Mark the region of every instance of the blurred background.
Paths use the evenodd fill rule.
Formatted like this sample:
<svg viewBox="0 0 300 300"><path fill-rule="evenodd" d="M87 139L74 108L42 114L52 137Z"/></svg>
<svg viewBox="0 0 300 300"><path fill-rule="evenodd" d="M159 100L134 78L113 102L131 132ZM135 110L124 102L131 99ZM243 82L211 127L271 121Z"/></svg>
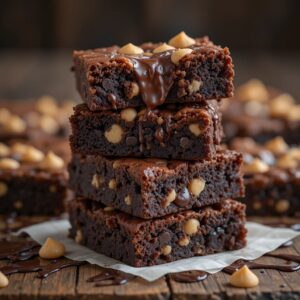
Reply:
<svg viewBox="0 0 300 300"><path fill-rule="evenodd" d="M296 0L229 0L225 1L209 0L186 0L182 1L172 0L58 0L0 0L0 98L5 99L35 98L45 94L53 95L59 99L66 98L79 99L75 87L73 76L70 70L72 63L72 50L108 46L114 44L122 45L130 42L137 44L147 41L167 41L174 35L183 30L192 37L207 35L217 44L228 46L231 50L236 67L236 85L252 77L258 77L266 83L289 92L300 100L300 41L299 37L300 21L299 15L300 1Z"/></svg>

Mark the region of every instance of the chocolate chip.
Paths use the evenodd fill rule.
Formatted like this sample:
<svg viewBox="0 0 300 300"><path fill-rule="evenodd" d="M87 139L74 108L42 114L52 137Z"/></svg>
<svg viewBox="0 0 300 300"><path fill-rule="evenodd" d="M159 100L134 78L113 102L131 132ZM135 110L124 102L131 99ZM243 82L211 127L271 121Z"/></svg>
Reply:
<svg viewBox="0 0 300 300"><path fill-rule="evenodd" d="M170 242L171 238L171 237L170 233L165 231L166 232L164 232L159 235L159 242L161 247L165 246L166 245Z"/></svg>
<svg viewBox="0 0 300 300"><path fill-rule="evenodd" d="M190 142L189 138L185 137L182 137L180 140L180 146L185 149L189 148L190 144Z"/></svg>
<svg viewBox="0 0 300 300"><path fill-rule="evenodd" d="M189 202L191 199L189 191L187 188L185 188L180 192L179 192L175 200L174 199L174 203L180 207L186 207L189 203Z"/></svg>
<svg viewBox="0 0 300 300"><path fill-rule="evenodd" d="M137 144L137 138L133 136L130 136L126 138L126 145L131 146L133 146Z"/></svg>

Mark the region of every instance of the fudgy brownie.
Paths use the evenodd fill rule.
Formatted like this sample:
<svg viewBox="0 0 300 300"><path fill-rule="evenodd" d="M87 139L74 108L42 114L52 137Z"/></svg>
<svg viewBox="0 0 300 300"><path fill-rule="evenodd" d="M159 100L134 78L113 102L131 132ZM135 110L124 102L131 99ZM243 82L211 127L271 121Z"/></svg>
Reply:
<svg viewBox="0 0 300 300"><path fill-rule="evenodd" d="M138 108L127 108L122 110L91 112L85 104L81 104L75 107L74 113L70 119L72 130L72 134L70 138L71 148L74 153L104 155L104 156L131 157L154 157L193 160L212 157L216 152L216 145L220 144L222 137L222 130L219 113L216 105L203 103L202 104L176 105L168 105L152 110L146 109L142 107Z"/></svg>
<svg viewBox="0 0 300 300"><path fill-rule="evenodd" d="M47 139L50 137L67 137L70 133L69 117L72 114L74 103L70 101L57 102L53 97L48 96L44 96L36 100L12 101L4 100L0 100L0 141L3 141L7 142L13 139L20 139L34 141L42 139Z"/></svg>
<svg viewBox="0 0 300 300"><path fill-rule="evenodd" d="M121 48L117 46L83 51L74 51L73 56L74 64L73 69L75 73L77 88L90 110L102 110L119 109L130 107L148 106L150 108L154 108L164 103L181 102L198 102L211 99L219 99L233 96L233 81L234 73L232 60L228 48L222 48L213 44L207 37L195 39L189 37L182 31L167 44L157 43L159 44L146 43L138 47L132 44L128 44Z"/></svg>
<svg viewBox="0 0 300 300"><path fill-rule="evenodd" d="M267 87L260 81L256 79L252 79L237 89L235 97L228 102L224 102L223 111L223 122L225 134L228 141L236 137L250 137L262 143L277 136L282 136L288 144L300 144L300 104L297 104L291 95L279 91L271 87Z"/></svg>
<svg viewBox="0 0 300 300"><path fill-rule="evenodd" d="M247 215L267 215L271 216L275 215L288 216L300 216L300 147L291 147L287 145L281 137L270 140L263 145L256 144L252 138L236 138L230 143L231 148L244 153L244 168L245 175L244 179L246 188L246 197L242 200L247 206Z"/></svg>
<svg viewBox="0 0 300 300"><path fill-rule="evenodd" d="M135 159L131 158L121 159L110 159L99 156L93 156L73 155L69 168L70 180L70 187L78 195L121 210L135 216L147 219L193 208L197 208L219 202L224 199L242 197L244 193L244 186L241 171L242 155L234 151L219 152L213 159L194 162L154 159Z"/></svg>
<svg viewBox="0 0 300 300"><path fill-rule="evenodd" d="M86 246L96 251L136 267L155 265L169 262L184 258L232 250L240 249L246 245L245 212L245 206L239 202L232 200L225 200L215 206L209 206L197 211L190 210L151 220L143 220L124 213L105 208L98 203L87 199L79 198L68 203L71 226L70 235L78 243Z"/></svg>
<svg viewBox="0 0 300 300"><path fill-rule="evenodd" d="M66 162L59 156L51 151L47 153L43 151L47 146L38 148L28 144L18 142L10 145L0 143L0 214L9 214L14 213L18 215L59 215L65 210L64 203L67 196L67 177ZM52 145L52 149L56 149L56 152L63 156L65 147L67 147L67 143L59 142L55 139L55 145Z"/></svg>

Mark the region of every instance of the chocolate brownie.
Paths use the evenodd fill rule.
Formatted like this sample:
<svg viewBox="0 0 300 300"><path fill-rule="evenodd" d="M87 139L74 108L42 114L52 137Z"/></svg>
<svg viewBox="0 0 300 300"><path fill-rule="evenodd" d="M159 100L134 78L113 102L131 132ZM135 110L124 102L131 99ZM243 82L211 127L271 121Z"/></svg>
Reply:
<svg viewBox="0 0 300 300"><path fill-rule="evenodd" d="M159 109L151 110L143 108L127 108L123 110L91 112L85 104L81 104L75 107L74 113L70 119L72 130L72 134L70 138L72 153L91 154L108 156L127 157L153 157L179 159L193 160L203 158L209 158L216 154L216 145L220 144L222 136L222 130L219 113L216 105L203 103L202 104L176 105L169 105L160 107Z"/></svg>
<svg viewBox="0 0 300 300"><path fill-rule="evenodd" d="M156 44L146 43L138 47L130 43L121 48L116 46L83 51L74 51L73 56L74 63L73 68L76 78L77 88L90 110L101 110L122 109L128 107L146 106L150 108L154 108L164 103L181 102L198 102L211 99L219 99L233 96L233 81L234 73L232 60L228 48L222 48L213 44L207 37L195 39L189 37L182 32L169 41L169 45L160 43Z"/></svg>
<svg viewBox="0 0 300 300"><path fill-rule="evenodd" d="M282 92L270 87L266 87L260 80L253 79L238 88L235 96L229 103L224 101L223 112L223 119L225 135L228 140L238 137L250 137L262 143L277 136L282 136L288 144L300 144L300 137L299 133L300 127L300 104L297 104L291 95Z"/></svg>
<svg viewBox="0 0 300 300"><path fill-rule="evenodd" d="M241 171L242 155L233 151L219 152L213 159L194 162L154 159L136 159L132 158L120 159L110 159L99 156L93 156L73 155L69 168L70 180L70 187L77 195L94 200L108 206L116 208L135 216L147 219L193 208L197 208L219 202L224 199L242 197L244 193L244 186Z"/></svg>
<svg viewBox="0 0 300 300"><path fill-rule="evenodd" d="M239 202L232 200L225 200L215 206L209 206L197 211L190 210L151 220L144 220L116 211L104 207L97 202L81 198L69 202L68 206L71 226L70 237L75 239L79 244L84 245L96 251L136 267L150 266L169 262L184 258L232 250L240 249L246 245L245 212L245 206Z"/></svg>
<svg viewBox="0 0 300 300"><path fill-rule="evenodd" d="M250 215L272 216L276 215L281 216L300 216L300 147L289 147L280 136L267 142L263 145L256 144L252 138L236 138L230 143L231 148L244 153L244 168L245 175L244 179L246 188L246 197L240 200L245 202L247 206L247 214Z"/></svg>
<svg viewBox="0 0 300 300"><path fill-rule="evenodd" d="M11 101L5 100L0 100L0 140L7 142L13 139L20 139L33 141L43 139L47 139L50 137L67 137L70 133L69 117L72 113L72 108L75 104L71 101L67 100L59 103L52 97L48 96L44 96L36 100Z"/></svg>
<svg viewBox="0 0 300 300"><path fill-rule="evenodd" d="M52 145L52 149L56 149L54 154L51 150L47 154L44 150L46 146L38 148L28 144L18 142L7 145L0 142L0 214L9 214L14 213L18 215L57 215L62 213L65 209L64 202L68 194L67 189L67 177L66 162L58 154L63 155L67 143L60 142L55 139L55 145Z"/></svg>

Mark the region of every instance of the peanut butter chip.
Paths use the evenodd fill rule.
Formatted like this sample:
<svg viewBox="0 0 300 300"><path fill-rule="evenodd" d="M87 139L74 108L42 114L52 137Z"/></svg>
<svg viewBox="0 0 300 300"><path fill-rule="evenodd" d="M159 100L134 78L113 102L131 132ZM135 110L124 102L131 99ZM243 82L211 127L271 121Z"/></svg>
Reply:
<svg viewBox="0 0 300 300"><path fill-rule="evenodd" d="M279 213L283 213L287 212L290 207L290 205L289 201L285 199L282 199L278 201L275 206L275 210Z"/></svg>
<svg viewBox="0 0 300 300"><path fill-rule="evenodd" d="M172 189L167 196L165 200L164 206L165 208L169 206L176 198L176 193L174 189Z"/></svg>
<svg viewBox="0 0 300 300"><path fill-rule="evenodd" d="M64 163L63 159L58 156L51 151L50 150L41 162L40 161L39 167L44 170L56 170L60 169L64 167Z"/></svg>
<svg viewBox="0 0 300 300"><path fill-rule="evenodd" d="M22 201L17 201L14 203L14 207L18 210L20 210L23 206L23 205Z"/></svg>
<svg viewBox="0 0 300 300"><path fill-rule="evenodd" d="M11 148L11 153L15 154L13 155L18 155L22 157L26 152L30 146L25 144L19 143L15 143Z"/></svg>
<svg viewBox="0 0 300 300"><path fill-rule="evenodd" d="M10 119L11 115L10 111L8 109L4 108L0 108L0 124L5 124Z"/></svg>
<svg viewBox="0 0 300 300"><path fill-rule="evenodd" d="M163 44L159 46L153 50L153 53L159 53L164 52L166 51L175 49L174 47L169 45L165 43L163 43Z"/></svg>
<svg viewBox="0 0 300 300"><path fill-rule="evenodd" d="M58 114L59 110L59 108L55 99L51 96L45 95L38 99L36 106L37 111L43 114L48 115L55 116Z"/></svg>
<svg viewBox="0 0 300 300"><path fill-rule="evenodd" d="M202 132L200 125L196 123L191 124L189 125L189 129L195 136L199 136Z"/></svg>
<svg viewBox="0 0 300 300"><path fill-rule="evenodd" d="M144 52L142 48L138 47L131 43L129 43L127 44L118 50L118 52L122 54L133 55L143 54L143 52Z"/></svg>
<svg viewBox="0 0 300 300"><path fill-rule="evenodd" d="M119 125L115 124L114 124L104 133L105 137L110 143L117 144L120 142L121 142L123 135L123 130Z"/></svg>
<svg viewBox="0 0 300 300"><path fill-rule="evenodd" d="M259 159L258 158L254 158L249 164L244 165L244 167L243 168L245 173L251 174L260 173L264 173L268 171L269 170L269 166L265 163Z"/></svg>
<svg viewBox="0 0 300 300"><path fill-rule="evenodd" d="M271 100L269 105L270 107L270 112L273 117L283 117L287 116L290 110L292 109L295 102L294 98L291 95L287 94L282 94Z"/></svg>
<svg viewBox="0 0 300 300"><path fill-rule="evenodd" d="M203 190L204 190L205 186L205 181L203 179L199 178L195 179L194 179L189 183L188 187L188 191L189 189L190 193L197 197L198 197Z"/></svg>
<svg viewBox="0 0 300 300"><path fill-rule="evenodd" d="M6 275L4 274L0 271L0 288L3 288L8 286L9 282L9 281Z"/></svg>
<svg viewBox="0 0 300 300"><path fill-rule="evenodd" d="M286 154L278 159L276 164L277 164L278 167L285 169L293 169L297 167L298 165L297 159L296 159L292 156L288 154Z"/></svg>
<svg viewBox="0 0 300 300"><path fill-rule="evenodd" d="M167 245L161 248L161 250L162 254L165 255L169 255L171 253L172 249L173 248L169 245Z"/></svg>
<svg viewBox="0 0 300 300"><path fill-rule="evenodd" d="M192 81L188 87L189 94L193 94L198 91L199 91L199 90L201 86L202 82L197 80L192 80Z"/></svg>
<svg viewBox="0 0 300 300"><path fill-rule="evenodd" d="M8 187L6 183L2 182L0 182L0 197L4 196L7 192L8 191Z"/></svg>
<svg viewBox="0 0 300 300"><path fill-rule="evenodd" d="M131 99L136 96L139 95L139 86L136 82L132 82L130 86L130 90L127 96L129 98L127 99Z"/></svg>
<svg viewBox="0 0 300 300"><path fill-rule="evenodd" d="M185 56L191 53L192 53L193 50L188 48L183 48L185 49L179 49L175 51L171 54L171 61L176 65L178 65L180 60Z"/></svg>
<svg viewBox="0 0 300 300"><path fill-rule="evenodd" d="M65 254L65 248L64 244L60 243L60 242L55 240L50 237L49 237L42 246L39 252L40 257L46 259L55 259L61 257Z"/></svg>
<svg viewBox="0 0 300 300"><path fill-rule="evenodd" d="M83 238L81 230L77 230L76 232L75 241L76 243L80 244Z"/></svg>
<svg viewBox="0 0 300 300"><path fill-rule="evenodd" d="M103 184L105 180L103 177L97 174L94 174L92 180L91 185L92 183L92 186L98 189Z"/></svg>
<svg viewBox="0 0 300 300"><path fill-rule="evenodd" d="M181 32L172 38L170 39L168 44L174 47L179 48L183 48L191 46L191 45L195 44L195 40L192 38L186 35L187 34L183 31Z"/></svg>
<svg viewBox="0 0 300 300"><path fill-rule="evenodd" d="M288 146L285 141L284 141L282 137L277 137L267 142L265 145L266 148L275 154L281 154L287 151L288 150Z"/></svg>
<svg viewBox="0 0 300 300"><path fill-rule="evenodd" d="M25 151L22 156L22 160L26 162L39 162L43 160L44 158L44 153L34 147L30 146L29 145Z"/></svg>
<svg viewBox="0 0 300 300"><path fill-rule="evenodd" d="M4 144L2 143L0 143L0 157L7 156L10 154L10 148Z"/></svg>
<svg viewBox="0 0 300 300"><path fill-rule="evenodd" d="M241 288L251 288L256 286L259 284L259 280L257 276L245 265L244 266L232 274L229 279L230 284L233 286Z"/></svg>
<svg viewBox="0 0 300 300"><path fill-rule="evenodd" d="M9 119L5 124L5 129L9 131L10 132L17 133L21 133L25 131L26 129L26 123L19 117L15 115L12 115Z"/></svg>
<svg viewBox="0 0 300 300"><path fill-rule="evenodd" d="M106 212L110 212L115 210L113 209L115 208L111 207L108 206L104 208L105 213Z"/></svg>
<svg viewBox="0 0 300 300"><path fill-rule="evenodd" d="M296 122L300 121L300 105L294 105L291 110L289 110L287 117L288 120L291 121Z"/></svg>
<svg viewBox="0 0 300 300"><path fill-rule="evenodd" d="M269 99L269 94L265 86L260 80L256 79L252 79L247 82L239 87L237 91L237 98L243 101L252 101L265 102Z"/></svg>
<svg viewBox="0 0 300 300"><path fill-rule="evenodd" d="M186 236L182 238L178 241L179 245L183 247L188 245L190 242L190 241L189 237Z"/></svg>
<svg viewBox="0 0 300 300"><path fill-rule="evenodd" d="M109 188L113 190L115 190L117 186L116 181L115 179L111 179L109 182Z"/></svg>
<svg viewBox="0 0 300 300"><path fill-rule="evenodd" d="M183 229L186 234L191 235L196 234L198 230L198 228L200 225L199 221L196 219L191 219L189 220L183 225Z"/></svg>
<svg viewBox="0 0 300 300"><path fill-rule="evenodd" d="M132 203L132 197L129 195L127 195L124 200L127 205L130 206Z"/></svg>
<svg viewBox="0 0 300 300"><path fill-rule="evenodd" d="M127 108L121 111L121 119L125 120L126 122L130 122L134 121L135 117L136 119L137 114L136 110L132 108Z"/></svg>
<svg viewBox="0 0 300 300"><path fill-rule="evenodd" d="M1 159L0 160L0 169L5 169L9 170L18 169L20 167L20 163L17 161L13 159L7 158L3 158Z"/></svg>
<svg viewBox="0 0 300 300"><path fill-rule="evenodd" d="M54 134L58 132L60 128L58 121L53 117L49 115L44 115L40 117L39 123L39 127L45 132L49 134Z"/></svg>

